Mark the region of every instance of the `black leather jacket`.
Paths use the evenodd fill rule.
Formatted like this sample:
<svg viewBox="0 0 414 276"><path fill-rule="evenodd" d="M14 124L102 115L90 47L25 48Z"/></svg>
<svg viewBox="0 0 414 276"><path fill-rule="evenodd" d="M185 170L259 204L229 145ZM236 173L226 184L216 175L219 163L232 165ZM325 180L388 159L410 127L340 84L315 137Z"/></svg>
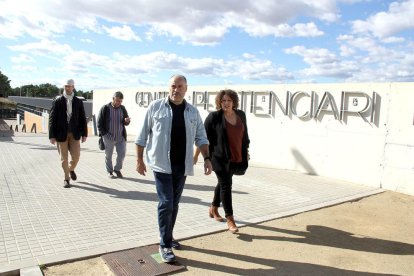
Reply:
<svg viewBox="0 0 414 276"><path fill-rule="evenodd" d="M204 124L209 142L209 147L213 169L215 171L220 171L224 170L228 171L230 166L230 150L227 135L225 120L223 110L218 110L220 111L211 112L207 117ZM242 144L242 160L241 169L245 171L248 167L248 149L250 141L249 139L247 127L246 116L244 112L240 110L235 110L236 114L240 117L242 122L244 126L244 130Z"/></svg>

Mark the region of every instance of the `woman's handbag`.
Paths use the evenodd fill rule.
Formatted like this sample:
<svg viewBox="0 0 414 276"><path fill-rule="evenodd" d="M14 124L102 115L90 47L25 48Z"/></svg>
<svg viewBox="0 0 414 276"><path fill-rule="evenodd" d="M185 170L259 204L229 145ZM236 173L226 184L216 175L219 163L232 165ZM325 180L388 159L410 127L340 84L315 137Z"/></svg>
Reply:
<svg viewBox="0 0 414 276"><path fill-rule="evenodd" d="M244 163L231 163L231 168L232 170L234 175L244 175L247 169L245 165L242 164Z"/></svg>
<svg viewBox="0 0 414 276"><path fill-rule="evenodd" d="M103 139L103 138L104 137L100 136L98 141L99 145L99 149L101 150L105 150L105 145Z"/></svg>

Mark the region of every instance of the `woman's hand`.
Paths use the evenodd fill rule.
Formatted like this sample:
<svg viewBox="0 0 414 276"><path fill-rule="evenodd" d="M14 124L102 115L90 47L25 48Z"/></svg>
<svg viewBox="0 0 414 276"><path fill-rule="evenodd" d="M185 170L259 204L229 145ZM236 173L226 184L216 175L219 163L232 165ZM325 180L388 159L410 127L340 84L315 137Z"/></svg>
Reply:
<svg viewBox="0 0 414 276"><path fill-rule="evenodd" d="M212 170L212 165L210 159L206 159L204 162L204 174L207 175L211 174Z"/></svg>

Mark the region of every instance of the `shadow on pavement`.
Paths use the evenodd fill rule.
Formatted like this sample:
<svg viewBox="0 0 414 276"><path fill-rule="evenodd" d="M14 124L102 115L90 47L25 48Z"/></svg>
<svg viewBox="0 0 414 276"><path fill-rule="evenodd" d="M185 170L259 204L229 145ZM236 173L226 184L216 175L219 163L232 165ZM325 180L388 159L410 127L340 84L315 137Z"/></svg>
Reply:
<svg viewBox="0 0 414 276"><path fill-rule="evenodd" d="M33 149L42 149L40 150L49 149L56 149L56 145L48 145L32 143L23 142L11 141L10 141L11 143L16 144L31 146L36 147L34 148L30 148Z"/></svg>
<svg viewBox="0 0 414 276"><path fill-rule="evenodd" d="M367 252L396 255L414 255L414 245L402 242L379 239L369 237L359 236L352 233L329 227L317 225L307 225L307 231L299 231L277 228L261 225L248 225L251 227L270 231L299 236L297 238L276 236L275 235L269 236L253 236L248 234L238 233L238 239L248 242L252 241L255 239L293 242L324 246Z"/></svg>
<svg viewBox="0 0 414 276"><path fill-rule="evenodd" d="M385 274L365 272L343 269L327 266L289 261L284 261L261 258L231 253L227 252L217 251L207 249L197 248L190 246L183 246L183 249L198 252L204 254L215 256L218 258L226 258L264 266L273 267L270 269L247 269L222 265L218 264L204 262L192 259L180 258L180 262L184 265L192 267L205 269L209 271L214 271L238 275L330 275L361 276L368 275L372 276L379 275L393 275L391 274Z"/></svg>
<svg viewBox="0 0 414 276"><path fill-rule="evenodd" d="M124 177L123 176L122 180L126 180L139 183L144 184L146 184L155 185L155 181L151 180L142 179L138 178Z"/></svg>
<svg viewBox="0 0 414 276"><path fill-rule="evenodd" d="M87 186L83 186L74 184L70 185L74 188L82 189L93 192L98 192L107 194L115 198L134 200L138 200L151 201L158 202L158 197L156 193L152 193L136 191L121 191L116 189L103 186L96 184L85 182L77 182L77 184L82 184ZM183 195L181 198L180 203L185 203L196 204L204 206L210 206L210 203L204 202L197 198L187 196Z"/></svg>
<svg viewBox="0 0 414 276"><path fill-rule="evenodd" d="M198 184L185 183L185 185L184 189L186 189L198 191L209 191L214 192L215 187L214 186L210 186ZM125 177L122 179L126 180L139 183L146 184L155 185L155 181L151 180L140 179L138 178ZM247 192L237 191L232 191L232 193L239 194L248 194Z"/></svg>

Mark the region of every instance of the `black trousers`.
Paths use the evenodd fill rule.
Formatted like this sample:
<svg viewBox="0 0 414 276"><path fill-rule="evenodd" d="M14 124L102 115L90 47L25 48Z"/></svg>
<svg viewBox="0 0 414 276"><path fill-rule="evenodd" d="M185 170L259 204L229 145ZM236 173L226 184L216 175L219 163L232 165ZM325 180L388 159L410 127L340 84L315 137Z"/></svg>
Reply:
<svg viewBox="0 0 414 276"><path fill-rule="evenodd" d="M217 175L218 182L215 188L213 201L212 204L213 206L220 207L221 202L225 212L225 216L233 216L232 197L232 178L234 173L233 171L235 164L231 163L228 172L227 170L219 171L215 171L216 177Z"/></svg>

